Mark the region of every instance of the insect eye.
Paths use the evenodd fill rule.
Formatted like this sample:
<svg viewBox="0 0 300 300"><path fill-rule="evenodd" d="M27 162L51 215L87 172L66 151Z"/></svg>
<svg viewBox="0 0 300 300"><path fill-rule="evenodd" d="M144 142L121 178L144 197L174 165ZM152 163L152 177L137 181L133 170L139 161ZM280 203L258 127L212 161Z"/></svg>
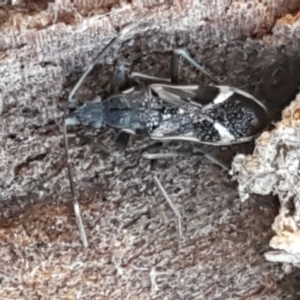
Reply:
<svg viewBox="0 0 300 300"><path fill-rule="evenodd" d="M78 109L75 107L68 107L68 111L71 113L76 111Z"/></svg>
<svg viewBox="0 0 300 300"><path fill-rule="evenodd" d="M83 104L79 102L75 101L71 102L70 102L67 107L68 112L72 113L73 112L77 111Z"/></svg>

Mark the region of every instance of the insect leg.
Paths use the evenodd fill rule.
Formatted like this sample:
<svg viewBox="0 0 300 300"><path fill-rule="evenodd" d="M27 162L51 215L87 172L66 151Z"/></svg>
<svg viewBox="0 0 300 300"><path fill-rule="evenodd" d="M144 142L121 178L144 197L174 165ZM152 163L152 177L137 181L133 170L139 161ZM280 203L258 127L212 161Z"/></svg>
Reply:
<svg viewBox="0 0 300 300"><path fill-rule="evenodd" d="M190 151L180 152L156 153L144 151L142 154L142 157L149 160L167 159L172 158L189 158L193 156L203 156L214 164L217 165L226 171L230 172L230 168L228 167L222 162L218 159L211 155L206 151L205 150L197 149L197 151L193 151L192 147L190 147Z"/></svg>
<svg viewBox="0 0 300 300"><path fill-rule="evenodd" d="M72 196L73 200L73 204L76 221L77 225L79 229L80 235L83 244L87 249L88 245L88 242L83 224L82 218L81 216L80 207L78 201L77 202L75 191L73 178L69 162L70 161L68 143L67 136L66 123L64 119L63 122L63 131L65 148L66 156L66 161L70 186Z"/></svg>
<svg viewBox="0 0 300 300"><path fill-rule="evenodd" d="M129 78L134 80L137 81L139 80L137 79L143 79L149 81L159 82L163 82L170 83L171 81L172 80L168 78L164 78L148 75L142 73L136 72L131 72L133 73L129 74Z"/></svg>
<svg viewBox="0 0 300 300"><path fill-rule="evenodd" d="M156 175L154 175L154 179L160 191L163 195L165 199L168 203L173 211L177 219L178 223L178 229L179 239L181 240L183 236L181 218L182 220L182 217L180 213L176 208L174 204L164 188L160 181Z"/></svg>
<svg viewBox="0 0 300 300"><path fill-rule="evenodd" d="M118 41L124 41L129 38L126 36L131 32L136 25L134 24L130 25L119 32L119 34L113 38L111 40L104 48L101 52L98 53L94 60L91 64L82 75L71 91L68 97L69 104L72 100L74 95L83 82L87 76L99 62L100 60L107 51L112 45Z"/></svg>
<svg viewBox="0 0 300 300"><path fill-rule="evenodd" d="M76 197L73 178L69 161L70 161L67 135L66 120L66 109L63 118L63 131L65 148L67 164L68 175L69 179L71 192L73 200L73 204L76 221L80 234L81 239L84 247L88 247L88 242L82 220L79 203ZM84 73L80 78L71 91L68 97L68 105L72 102L74 95L86 77L91 71L98 62L103 55L111 45L117 41L120 36L124 36L122 35L122 31L118 36L114 37L104 48L96 57L91 65L87 69Z"/></svg>
<svg viewBox="0 0 300 300"><path fill-rule="evenodd" d="M114 37L104 48L96 57L92 63L86 70L79 79L71 91L68 97L68 102L70 103L72 100L74 95L81 85L82 83L98 62L100 59L111 45L115 43L118 38L118 36L116 37Z"/></svg>
<svg viewBox="0 0 300 300"><path fill-rule="evenodd" d="M207 76L215 83L217 83L217 82L212 75L208 72L196 61L191 57L187 50L183 49L175 49L172 54L171 65L171 78L173 83L178 83L179 81L179 62L180 56L187 60L190 64Z"/></svg>
<svg viewBox="0 0 300 300"><path fill-rule="evenodd" d="M122 63L121 65L116 66L113 76L113 86L114 92L123 90L124 89L128 86L128 75L125 67Z"/></svg>

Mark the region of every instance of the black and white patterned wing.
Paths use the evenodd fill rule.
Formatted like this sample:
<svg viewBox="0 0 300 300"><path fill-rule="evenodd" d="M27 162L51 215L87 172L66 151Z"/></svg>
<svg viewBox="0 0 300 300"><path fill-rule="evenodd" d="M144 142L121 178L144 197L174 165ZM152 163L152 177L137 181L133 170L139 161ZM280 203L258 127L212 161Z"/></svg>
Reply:
<svg viewBox="0 0 300 300"><path fill-rule="evenodd" d="M151 85L151 89L164 101L169 105L177 108L176 114L161 122L157 128L151 133L151 138L162 140L187 140L201 143L217 145L225 145L245 142L250 140L268 126L269 120L267 110L263 104L250 94L238 89L226 86L199 86L195 85L185 86L178 86L159 84Z"/></svg>

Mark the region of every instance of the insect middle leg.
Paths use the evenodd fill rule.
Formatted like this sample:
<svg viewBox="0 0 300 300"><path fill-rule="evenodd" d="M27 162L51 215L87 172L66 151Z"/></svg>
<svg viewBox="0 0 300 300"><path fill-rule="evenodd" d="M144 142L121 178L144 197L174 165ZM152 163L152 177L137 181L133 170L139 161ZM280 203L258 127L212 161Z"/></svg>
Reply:
<svg viewBox="0 0 300 300"><path fill-rule="evenodd" d="M176 84L180 83L180 75L179 77L180 69L180 57L182 57L188 61L191 65L204 74L209 77L212 81L212 82L217 83L217 81L209 72L205 70L205 68L192 58L186 49L176 49L172 51L172 54L170 66L170 78L163 78L149 75L138 72L133 72L129 74L128 75L129 78L135 80L133 81L138 81L138 79L141 79L146 81L161 82L171 83Z"/></svg>

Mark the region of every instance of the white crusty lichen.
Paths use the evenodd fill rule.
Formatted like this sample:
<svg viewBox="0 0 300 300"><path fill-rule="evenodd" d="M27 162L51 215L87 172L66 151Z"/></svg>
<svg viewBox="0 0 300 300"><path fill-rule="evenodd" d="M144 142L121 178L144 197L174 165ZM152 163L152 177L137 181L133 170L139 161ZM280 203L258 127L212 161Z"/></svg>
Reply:
<svg viewBox="0 0 300 300"><path fill-rule="evenodd" d="M300 94L298 94L295 100L282 112L282 120L276 124L274 129L268 132L265 132L257 139L255 149L253 154L248 156L240 154L235 157L233 162L231 171L239 185L238 190L242 201L248 199L251 193L264 195L271 194L278 195L280 203L279 215L275 218L272 228L276 235L271 239L270 245L275 251L270 251L265 254L266 260L277 262L290 263L298 267L300 266L300 178L299 170L300 150Z"/></svg>

